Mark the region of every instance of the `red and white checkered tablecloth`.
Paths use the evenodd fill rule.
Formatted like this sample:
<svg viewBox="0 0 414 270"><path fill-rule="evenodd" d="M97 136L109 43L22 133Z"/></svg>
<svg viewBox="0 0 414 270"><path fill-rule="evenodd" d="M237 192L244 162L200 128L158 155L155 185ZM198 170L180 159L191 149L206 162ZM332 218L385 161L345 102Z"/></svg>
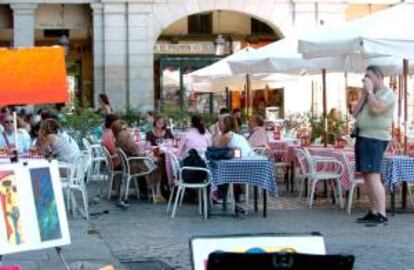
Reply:
<svg viewBox="0 0 414 270"><path fill-rule="evenodd" d="M350 175L351 173L355 174L355 157L354 150L350 148L341 149L337 149L330 147L325 148L323 147L316 146L312 146L307 148L312 155L318 156L329 157L334 158L344 164L344 170L341 177L341 183L343 187L347 190L349 189L351 185L350 180ZM346 170L345 167L345 162L344 158L346 158L349 162L351 166L351 171Z"/></svg>

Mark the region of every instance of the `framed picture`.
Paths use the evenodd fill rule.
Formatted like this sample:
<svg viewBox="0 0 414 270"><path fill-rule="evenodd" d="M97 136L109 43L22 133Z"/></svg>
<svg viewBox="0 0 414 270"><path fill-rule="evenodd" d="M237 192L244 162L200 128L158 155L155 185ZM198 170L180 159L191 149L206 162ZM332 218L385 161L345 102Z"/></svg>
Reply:
<svg viewBox="0 0 414 270"><path fill-rule="evenodd" d="M57 247L70 244L70 237L62 190L62 186L56 161L39 160L23 164L21 163L0 165L0 255L24 251L41 249L53 247Z"/></svg>
<svg viewBox="0 0 414 270"><path fill-rule="evenodd" d="M195 270L206 270L209 254L215 252L255 253L281 252L302 253L306 254L325 255L326 253L325 245L323 237L318 234L281 234L272 233L268 234L231 235L213 236L207 236L193 237L190 241L190 245L193 268Z"/></svg>

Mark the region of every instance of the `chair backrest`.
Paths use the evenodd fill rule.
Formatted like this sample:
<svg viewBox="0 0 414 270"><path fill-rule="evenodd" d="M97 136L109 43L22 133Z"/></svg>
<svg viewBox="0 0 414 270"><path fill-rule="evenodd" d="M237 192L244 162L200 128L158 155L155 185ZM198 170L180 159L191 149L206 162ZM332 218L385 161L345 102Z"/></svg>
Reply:
<svg viewBox="0 0 414 270"><path fill-rule="evenodd" d="M126 154L121 148L117 148L117 150L119 157L120 157L123 170L123 172L127 174L128 175L130 175L130 168L127 155Z"/></svg>
<svg viewBox="0 0 414 270"><path fill-rule="evenodd" d="M170 152L169 151L166 158L170 158L171 160L172 175L174 178L174 182L178 181L179 179L179 175L180 165L179 161L177 157L174 153Z"/></svg>
<svg viewBox="0 0 414 270"><path fill-rule="evenodd" d="M106 167L106 168L108 171L112 171L114 169L113 165L112 156L109 151L105 146L102 146L102 150L104 154L106 162L105 161Z"/></svg>
<svg viewBox="0 0 414 270"><path fill-rule="evenodd" d="M87 172L87 167L89 156L87 155L89 154L84 151L82 151L80 155L76 157L71 167L69 181L70 185L75 186L73 185L79 186L83 186L85 183L85 176L87 175L86 170Z"/></svg>
<svg viewBox="0 0 414 270"><path fill-rule="evenodd" d="M268 154L268 149L265 147L253 147L252 149L255 154L258 155L268 157L269 153Z"/></svg>
<svg viewBox="0 0 414 270"><path fill-rule="evenodd" d="M294 149L296 157L300 167L301 172L305 175L309 175L314 173L314 169L313 162L312 158L309 152L304 148L296 148Z"/></svg>
<svg viewBox="0 0 414 270"><path fill-rule="evenodd" d="M82 138L82 143L84 147L84 149L89 150L91 149L91 145L87 138Z"/></svg>

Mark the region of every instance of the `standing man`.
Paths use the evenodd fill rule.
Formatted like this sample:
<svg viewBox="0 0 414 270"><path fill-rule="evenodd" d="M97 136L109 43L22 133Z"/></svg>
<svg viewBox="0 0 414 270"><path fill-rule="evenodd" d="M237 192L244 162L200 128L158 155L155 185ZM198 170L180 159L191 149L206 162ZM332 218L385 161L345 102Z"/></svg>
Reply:
<svg viewBox="0 0 414 270"><path fill-rule="evenodd" d="M367 189L370 202L370 210L366 216L357 219L357 223L369 223L380 224L389 222L386 216L386 202L385 189L380 176L381 165L384 153L389 142L392 138L390 130L392 125L394 108L396 99L393 91L384 85L382 70L377 66L368 66L363 82L362 94L354 111L353 115L356 119L356 142L355 146L356 166L356 171L362 173Z"/></svg>

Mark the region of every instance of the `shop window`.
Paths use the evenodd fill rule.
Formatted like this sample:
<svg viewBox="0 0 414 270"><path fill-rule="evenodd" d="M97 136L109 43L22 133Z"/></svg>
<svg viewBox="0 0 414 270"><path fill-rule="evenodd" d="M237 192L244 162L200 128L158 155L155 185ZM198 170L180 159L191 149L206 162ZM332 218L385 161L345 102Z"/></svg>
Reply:
<svg viewBox="0 0 414 270"><path fill-rule="evenodd" d="M261 21L254 18L251 18L251 33L254 34L268 34L273 35L275 34L273 29L265 23Z"/></svg>
<svg viewBox="0 0 414 270"><path fill-rule="evenodd" d="M213 17L211 11L210 13L206 13L191 15L188 18L188 33L191 34L212 34L213 24Z"/></svg>

